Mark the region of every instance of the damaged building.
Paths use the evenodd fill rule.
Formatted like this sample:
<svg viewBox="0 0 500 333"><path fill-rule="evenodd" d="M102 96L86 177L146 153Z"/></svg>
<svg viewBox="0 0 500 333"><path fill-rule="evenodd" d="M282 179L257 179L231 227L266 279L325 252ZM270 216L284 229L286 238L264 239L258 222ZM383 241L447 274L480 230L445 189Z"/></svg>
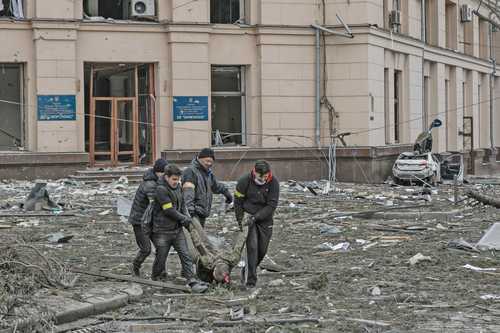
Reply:
<svg viewBox="0 0 500 333"><path fill-rule="evenodd" d="M2 177L19 177L19 167L33 176L62 176L80 168L148 164L160 155L184 164L201 147L212 146L217 149L221 175L229 177L242 171L257 157L270 158L282 177L309 178L327 177L328 169L320 149L327 153L332 137L340 133L351 133L337 149L337 176L340 180L379 181L387 176L398 153L411 147L416 137L437 117L444 123L435 133L435 152L456 151L466 154L469 172L481 172L481 168L496 169L496 156L491 154L500 139L496 101L500 94L500 84L494 60L499 54L498 12L494 1L462 0L368 0L364 1L304 0L299 2L256 0L117 0L52 0L50 6L36 0L1 0L0 5L0 148ZM239 160L243 162L234 171L232 163Z"/></svg>

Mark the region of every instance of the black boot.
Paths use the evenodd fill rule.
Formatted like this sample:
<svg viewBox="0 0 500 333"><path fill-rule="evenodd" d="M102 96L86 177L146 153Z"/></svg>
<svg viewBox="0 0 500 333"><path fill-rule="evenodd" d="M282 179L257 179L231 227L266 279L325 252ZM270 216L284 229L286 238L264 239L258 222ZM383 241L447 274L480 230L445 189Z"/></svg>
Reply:
<svg viewBox="0 0 500 333"><path fill-rule="evenodd" d="M131 267L131 272L133 276L137 277L141 277L140 268L140 267L135 266L137 265L132 264Z"/></svg>

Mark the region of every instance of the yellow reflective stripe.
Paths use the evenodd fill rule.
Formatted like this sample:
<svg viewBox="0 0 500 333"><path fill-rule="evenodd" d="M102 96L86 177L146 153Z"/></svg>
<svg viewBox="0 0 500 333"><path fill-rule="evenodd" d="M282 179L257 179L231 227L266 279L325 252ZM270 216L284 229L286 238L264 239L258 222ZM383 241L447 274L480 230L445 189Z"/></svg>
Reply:
<svg viewBox="0 0 500 333"><path fill-rule="evenodd" d="M235 191L235 196L239 198L245 197L246 196L238 191Z"/></svg>
<svg viewBox="0 0 500 333"><path fill-rule="evenodd" d="M162 209L164 210L168 209L173 208L173 204L170 202L168 203L166 203L162 205Z"/></svg>

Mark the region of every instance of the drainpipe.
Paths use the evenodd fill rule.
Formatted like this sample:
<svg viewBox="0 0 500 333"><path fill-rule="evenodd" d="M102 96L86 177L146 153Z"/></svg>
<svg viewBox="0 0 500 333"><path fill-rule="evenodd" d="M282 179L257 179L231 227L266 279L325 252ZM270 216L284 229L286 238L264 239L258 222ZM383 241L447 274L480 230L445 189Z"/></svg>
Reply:
<svg viewBox="0 0 500 333"><path fill-rule="evenodd" d="M316 47L315 45L316 52L315 57L316 55L316 73L315 92L316 96L315 105L315 141L317 146L321 148L321 134L320 130L321 122L321 96L320 85L321 79L320 75L321 71L320 56L320 29L315 28L315 39Z"/></svg>
<svg viewBox="0 0 500 333"><path fill-rule="evenodd" d="M320 46L320 31L322 31L333 35L350 38L354 38L353 34L349 27L345 24L339 15L337 15L338 21L343 25L346 32L338 32L324 27L317 24L312 24L311 26L315 31L315 48L316 52L315 56L316 68L316 77L315 88L316 92L315 111L315 141L317 146L321 148L321 115L320 111L321 105L321 93L320 89L321 75L321 65L320 61L321 57Z"/></svg>
<svg viewBox="0 0 500 333"><path fill-rule="evenodd" d="M424 71L425 65L425 46L426 26L425 3L426 0L421 0L421 29L422 51L422 62L421 69L422 73L421 74L421 88L422 94L421 98L422 102L421 104L422 106L421 111L422 117L424 116L425 112L425 97L424 99L425 94L424 89L425 75ZM423 127L422 131L426 129L428 124L424 124L424 121L422 121Z"/></svg>
<svg viewBox="0 0 500 333"><path fill-rule="evenodd" d="M489 105L490 109L490 139L491 151L492 157L496 159L496 155L494 139L494 128L495 130L494 122L495 124L494 117L494 105L495 99L493 98L494 90L495 79L496 69L496 57L495 52L493 49L493 24L490 24L489 34L489 38L490 58L492 65L492 71L490 75L490 101ZM489 16L491 21L492 12L491 11Z"/></svg>

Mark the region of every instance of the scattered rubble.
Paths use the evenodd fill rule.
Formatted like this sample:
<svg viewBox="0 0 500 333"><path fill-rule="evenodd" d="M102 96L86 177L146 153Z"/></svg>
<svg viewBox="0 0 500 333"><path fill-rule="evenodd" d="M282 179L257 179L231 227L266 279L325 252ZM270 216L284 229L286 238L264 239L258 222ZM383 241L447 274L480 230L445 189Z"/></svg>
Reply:
<svg viewBox="0 0 500 333"><path fill-rule="evenodd" d="M414 266L421 262L426 261L431 261L432 259L431 257L422 255L421 253L418 253L408 260L409 264L412 266Z"/></svg>
<svg viewBox="0 0 500 333"><path fill-rule="evenodd" d="M27 211L21 207L36 185L25 181L1 181L0 189L0 332L24 320L33 331L63 330L47 300L85 302L91 289L106 295L113 295L115 286L141 286L145 293L134 299L121 290L113 312L87 315L84 321L74 322L71 331L86 330L142 332L156 330L187 332L280 331L292 330L322 332L392 331L405 332L498 331L498 324L492 319L500 309L498 305L500 268L491 235L495 235L500 213L496 208L466 195L467 185L459 186L455 201L454 185L444 186L422 193L422 188L389 185L335 184L334 190L321 194L327 182L283 183L280 205L277 211L268 256L261 265L257 290L239 289L239 268L232 269L231 285L224 287L214 284L202 295L192 294L180 277L180 263L175 252L169 256L166 282L149 280L153 254L147 260L141 272L144 278L138 279L130 275L129 265L137 250L132 229L125 221L138 184L124 178L109 183L64 180L43 182L49 199L59 207L43 203L40 210ZM218 213L207 220L206 232L219 247L232 248L237 238L239 229L233 217L220 200L214 200L214 211ZM499 198L500 188L489 184L474 185L474 192L493 198ZM477 306L471 306L464 297L477 299Z"/></svg>

